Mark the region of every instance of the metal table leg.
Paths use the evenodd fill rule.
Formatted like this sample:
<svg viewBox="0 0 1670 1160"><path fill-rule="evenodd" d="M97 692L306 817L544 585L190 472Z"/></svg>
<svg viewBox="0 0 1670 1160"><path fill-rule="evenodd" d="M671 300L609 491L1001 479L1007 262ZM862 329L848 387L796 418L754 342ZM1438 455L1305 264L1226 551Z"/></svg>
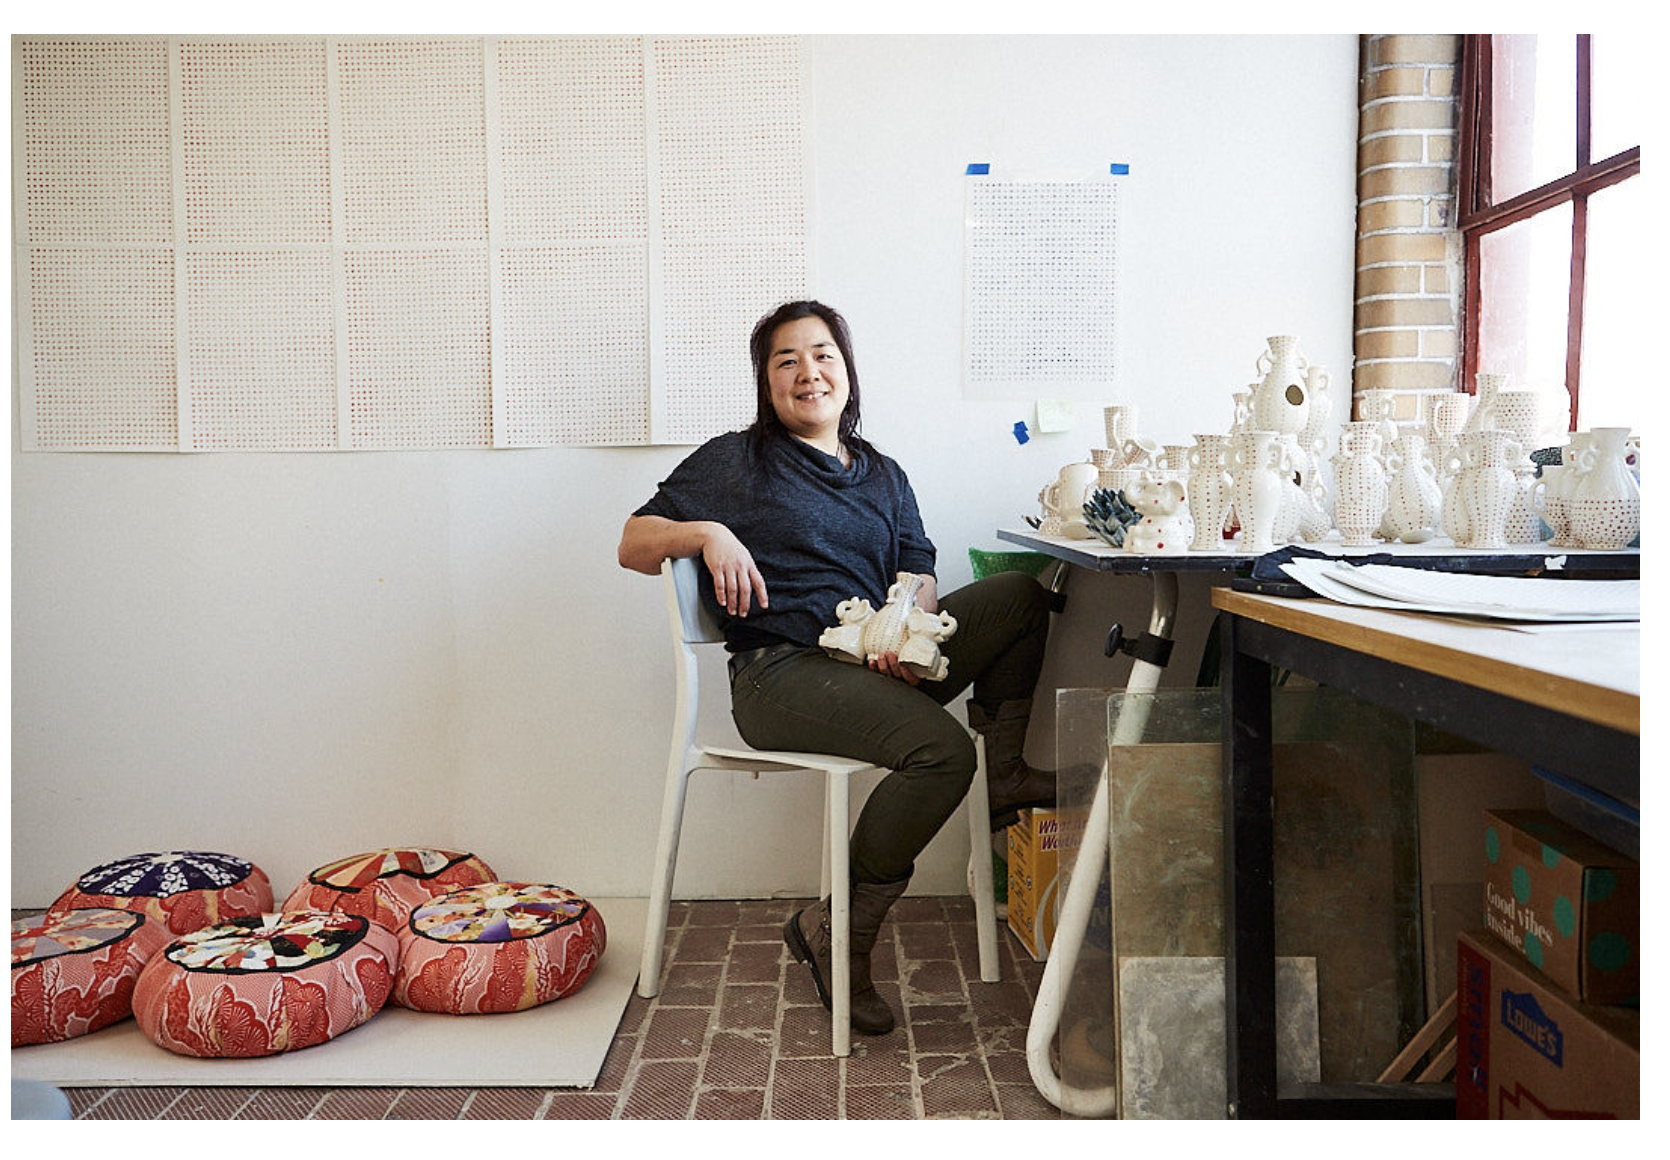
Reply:
<svg viewBox="0 0 1670 1160"><path fill-rule="evenodd" d="M1071 1115L1089 1118L1109 1117L1117 1111L1118 1087L1080 1089L1063 1083L1050 1062L1050 1045L1060 1027L1062 993L1080 954L1102 870L1111 864L1112 851L1109 847L1109 768L1104 758L1084 836L1077 854L1067 891L1061 902L1057 926L1029 1026L1026 1047L1029 1070L1036 1088L1052 1105ZM1137 658L1129 676L1110 745L1137 745L1145 730L1151 702L1128 694L1153 693L1158 687L1163 665ZM1171 639L1178 600L1178 578L1174 572L1150 572L1151 612L1148 635L1167 641Z"/></svg>

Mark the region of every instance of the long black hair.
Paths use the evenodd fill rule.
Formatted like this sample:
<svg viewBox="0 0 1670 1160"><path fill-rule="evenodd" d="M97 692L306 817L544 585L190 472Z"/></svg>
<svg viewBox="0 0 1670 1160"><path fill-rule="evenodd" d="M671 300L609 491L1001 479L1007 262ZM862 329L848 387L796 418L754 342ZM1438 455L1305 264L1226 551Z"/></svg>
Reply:
<svg viewBox="0 0 1670 1160"><path fill-rule="evenodd" d="M838 423L838 436L852 454L872 450L860 433L860 388L849 326L843 316L831 306L812 300L786 302L761 319L753 329L750 339L750 354L756 382L757 417L746 431L755 450L763 449L767 439L781 437L786 434L772 404L769 379L772 338L777 328L786 323L809 317L817 317L827 325L844 360L849 394Z"/></svg>

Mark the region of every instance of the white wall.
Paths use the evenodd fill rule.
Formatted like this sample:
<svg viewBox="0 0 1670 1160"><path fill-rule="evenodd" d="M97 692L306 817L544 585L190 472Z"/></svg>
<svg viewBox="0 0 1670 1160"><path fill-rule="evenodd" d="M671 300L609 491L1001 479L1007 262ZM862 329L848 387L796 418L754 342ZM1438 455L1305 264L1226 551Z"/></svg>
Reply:
<svg viewBox="0 0 1670 1160"><path fill-rule="evenodd" d="M42 905L91 864L138 851L194 846L252 857L285 893L314 864L375 846L425 843L474 850L505 877L544 878L599 896L646 892L665 756L672 687L657 580L619 571L613 557L621 522L683 455L681 448L290 455L21 455L14 439L12 905ZM1249 381L1265 335L1293 332L1344 388L1351 352L1357 46L1354 36L1253 38L811 38L819 292L852 320L865 393L865 432L909 469L940 552L943 587L968 580L967 547L1000 547L991 529L1016 525L1056 469L1101 444L1101 404L1137 401L1146 432L1171 441L1229 426L1229 392ZM1010 431L1029 401L964 401L959 388L963 169L970 160L1019 169L1132 165L1122 204L1124 334L1105 398L1080 400L1075 430L1018 445ZM810 893L816 887L816 789L704 774L692 790L678 891L691 897ZM1112 615L1141 626L1147 607L1143 582L1080 576L1058 627L1045 683L1116 685L1126 667L1100 658L1099 642ZM947 832L920 863L917 891L958 890L966 846ZM1188 583L1175 680L1191 681L1207 614L1201 583ZM1048 723L1032 739L1047 757Z"/></svg>

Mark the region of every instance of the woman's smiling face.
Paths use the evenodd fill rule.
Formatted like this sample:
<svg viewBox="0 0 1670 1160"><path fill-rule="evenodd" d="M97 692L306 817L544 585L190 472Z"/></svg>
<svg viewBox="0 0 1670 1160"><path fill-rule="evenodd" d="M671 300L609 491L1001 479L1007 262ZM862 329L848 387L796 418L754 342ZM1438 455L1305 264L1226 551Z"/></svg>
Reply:
<svg viewBox="0 0 1670 1160"><path fill-rule="evenodd" d="M845 361L828 326L820 317L810 316L783 323L773 332L769 348L768 379L772 406L784 429L834 455L839 445L839 420L850 396Z"/></svg>

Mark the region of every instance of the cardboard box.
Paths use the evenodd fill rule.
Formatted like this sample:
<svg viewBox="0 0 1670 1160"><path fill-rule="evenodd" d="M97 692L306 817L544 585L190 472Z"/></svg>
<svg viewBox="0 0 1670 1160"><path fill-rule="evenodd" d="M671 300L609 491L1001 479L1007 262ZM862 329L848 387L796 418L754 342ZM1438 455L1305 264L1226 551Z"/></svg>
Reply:
<svg viewBox="0 0 1670 1160"><path fill-rule="evenodd" d="M1526 966L1516 951L1484 931L1469 931L1458 937L1456 1108L1458 1118L1491 1119L1640 1118L1639 1014L1629 1008L1581 1004Z"/></svg>
<svg viewBox="0 0 1670 1160"><path fill-rule="evenodd" d="M1062 848L1071 855L1077 848L1086 821L1082 814L1038 809L1020 811L1019 820L1008 828L1008 885L1007 924L1035 961L1045 960L1056 929L1058 903L1058 872Z"/></svg>
<svg viewBox="0 0 1670 1160"><path fill-rule="evenodd" d="M1508 945L1519 949L1529 963L1574 997L1590 1003L1627 1003L1639 1001L1639 909L1640 887L1639 862L1591 838L1544 810L1485 810L1485 927Z"/></svg>

